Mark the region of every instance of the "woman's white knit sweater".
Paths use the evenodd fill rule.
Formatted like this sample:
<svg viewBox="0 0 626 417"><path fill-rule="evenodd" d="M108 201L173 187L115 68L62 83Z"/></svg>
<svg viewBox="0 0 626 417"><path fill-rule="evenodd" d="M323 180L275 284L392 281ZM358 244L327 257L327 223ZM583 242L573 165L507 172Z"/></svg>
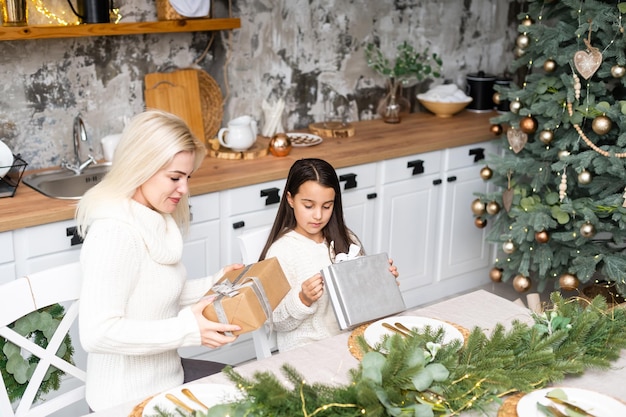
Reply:
<svg viewBox="0 0 626 417"><path fill-rule="evenodd" d="M299 297L302 283L316 274L323 268L331 264L329 249L327 243L318 243L292 230L273 243L268 251L266 258L276 257L280 264L292 288L273 313L273 325L277 333L277 344L280 351L285 351L338 334L340 330L326 290L320 299L308 307L303 304Z"/></svg>
<svg viewBox="0 0 626 417"><path fill-rule="evenodd" d="M185 346L196 346L201 344L199 328L189 306L200 299L222 273L196 280L186 280L186 271L181 262L183 242L180 230L170 215L163 215L132 200L114 202L99 209L92 219L81 252L83 279L80 303L79 323L80 341L88 353L86 399L90 407L96 411L124 402L142 399L183 383L183 371L177 348Z"/></svg>

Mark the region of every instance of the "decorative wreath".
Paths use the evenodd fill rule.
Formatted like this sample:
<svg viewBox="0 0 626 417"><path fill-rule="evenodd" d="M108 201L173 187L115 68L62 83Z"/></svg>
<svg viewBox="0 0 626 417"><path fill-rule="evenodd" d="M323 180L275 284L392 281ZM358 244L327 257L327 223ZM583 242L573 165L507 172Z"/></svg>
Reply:
<svg viewBox="0 0 626 417"><path fill-rule="evenodd" d="M0 368L10 401L14 402L22 397L39 360L39 358L25 352L25 357L19 347L6 339L0 337ZM42 348L46 348L63 317L65 312L64 308L58 303L28 314L8 326L21 335L29 339ZM40 398L43 394L59 389L61 377L65 372L51 366L47 372L38 391L36 398ZM68 334L57 352L58 356L71 363L74 351L71 339Z"/></svg>

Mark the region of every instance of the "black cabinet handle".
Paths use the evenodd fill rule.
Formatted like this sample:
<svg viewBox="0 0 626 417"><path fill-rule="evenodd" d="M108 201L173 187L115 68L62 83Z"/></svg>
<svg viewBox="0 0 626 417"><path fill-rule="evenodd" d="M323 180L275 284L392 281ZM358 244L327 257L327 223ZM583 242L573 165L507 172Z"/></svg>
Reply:
<svg viewBox="0 0 626 417"><path fill-rule="evenodd" d="M239 221L232 224L234 230L241 228L243 228L245 226L245 222L243 221Z"/></svg>
<svg viewBox="0 0 626 417"><path fill-rule="evenodd" d="M275 204L280 202L280 196L279 194L280 190L275 187L271 187L273 188L264 189L260 191L260 196L263 197L267 197L265 202L265 206Z"/></svg>
<svg viewBox="0 0 626 417"><path fill-rule="evenodd" d="M66 236L68 237L72 236L70 242L72 247L73 246L78 245L83 243L83 241L82 237L78 234L77 229L76 227L67 227L66 230Z"/></svg>
<svg viewBox="0 0 626 417"><path fill-rule="evenodd" d="M378 198L377 197L377 193L368 193L366 197L369 200Z"/></svg>
<svg viewBox="0 0 626 417"><path fill-rule="evenodd" d="M436 179L432 181L433 185L438 186L436 185L440 185L442 184L442 180L440 179Z"/></svg>
<svg viewBox="0 0 626 417"><path fill-rule="evenodd" d="M474 161L472 162L477 162L485 158L484 152L484 148L473 148L469 150L469 156L474 156Z"/></svg>
<svg viewBox="0 0 626 417"><path fill-rule="evenodd" d="M340 175L339 177L339 181L341 182L345 181L346 183L344 187L344 190L352 189L357 187L357 183L356 179L357 175L353 173L347 173L349 174Z"/></svg>
<svg viewBox="0 0 626 417"><path fill-rule="evenodd" d="M407 168L413 168L412 175L416 175L424 173L424 161L422 160L416 160L412 161L407 162Z"/></svg>
<svg viewBox="0 0 626 417"><path fill-rule="evenodd" d="M453 182L457 180L457 177L455 176L450 176L452 177L448 177L446 180L448 183Z"/></svg>

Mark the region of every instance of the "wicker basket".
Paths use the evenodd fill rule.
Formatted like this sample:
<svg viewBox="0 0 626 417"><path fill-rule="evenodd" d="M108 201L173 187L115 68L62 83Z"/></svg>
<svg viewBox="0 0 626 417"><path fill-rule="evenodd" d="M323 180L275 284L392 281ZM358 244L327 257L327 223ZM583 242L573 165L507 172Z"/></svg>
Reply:
<svg viewBox="0 0 626 417"><path fill-rule="evenodd" d="M158 20L184 20L190 18L181 15L172 7L169 0L156 0L157 16Z"/></svg>

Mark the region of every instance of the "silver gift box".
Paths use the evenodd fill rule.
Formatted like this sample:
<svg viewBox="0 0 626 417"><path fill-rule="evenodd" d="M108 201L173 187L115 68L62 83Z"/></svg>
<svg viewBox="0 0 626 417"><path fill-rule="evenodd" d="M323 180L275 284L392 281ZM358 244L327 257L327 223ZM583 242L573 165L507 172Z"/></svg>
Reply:
<svg viewBox="0 0 626 417"><path fill-rule="evenodd" d="M375 255L365 256L329 265L321 271L339 326L342 330L354 327L360 324L398 313L406 309L401 293L394 276L389 270L389 259L386 253L381 253Z"/></svg>

